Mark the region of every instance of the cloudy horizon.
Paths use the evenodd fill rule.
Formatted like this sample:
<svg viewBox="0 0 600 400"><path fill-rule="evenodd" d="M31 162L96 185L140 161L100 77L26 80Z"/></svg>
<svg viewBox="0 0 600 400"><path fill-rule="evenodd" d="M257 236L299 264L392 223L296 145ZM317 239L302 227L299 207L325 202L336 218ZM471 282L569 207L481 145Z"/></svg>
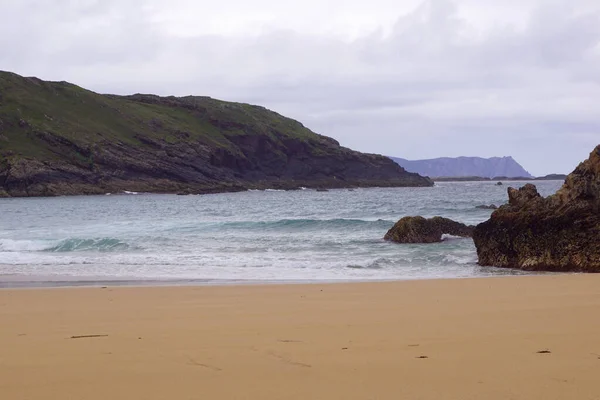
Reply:
<svg viewBox="0 0 600 400"><path fill-rule="evenodd" d="M532 174L569 173L600 141L600 4L591 0L507 0L500 2L489 0L372 0L368 2L333 0L324 5L319 1L232 0L216 4L200 1L118 0L0 0L3 23L0 27L0 69L48 80L68 81L97 92L121 94L152 93L163 95L204 95L225 100L259 104L302 122L314 131L337 139L343 145L357 150L412 159L465 156L512 156Z"/></svg>

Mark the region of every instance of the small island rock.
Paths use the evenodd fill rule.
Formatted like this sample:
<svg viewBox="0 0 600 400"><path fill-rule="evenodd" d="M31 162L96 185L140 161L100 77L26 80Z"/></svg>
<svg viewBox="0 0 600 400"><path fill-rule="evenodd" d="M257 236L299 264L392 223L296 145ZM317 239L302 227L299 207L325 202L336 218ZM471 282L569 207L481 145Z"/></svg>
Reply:
<svg viewBox="0 0 600 400"><path fill-rule="evenodd" d="M470 226L442 217L435 217L428 219L418 216L413 217L405 217L399 220L387 233L383 239L399 243L431 243L442 242L442 234L465 237L471 237L474 226Z"/></svg>

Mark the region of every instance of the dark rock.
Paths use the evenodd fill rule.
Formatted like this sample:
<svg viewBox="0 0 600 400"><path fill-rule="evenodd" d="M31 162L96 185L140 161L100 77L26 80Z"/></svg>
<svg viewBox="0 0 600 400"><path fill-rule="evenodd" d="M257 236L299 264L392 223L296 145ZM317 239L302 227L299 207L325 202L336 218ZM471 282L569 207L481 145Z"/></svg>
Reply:
<svg viewBox="0 0 600 400"><path fill-rule="evenodd" d="M399 220L386 234L384 238L386 240L401 243L431 243L442 242L442 234L465 237L471 237L472 233L474 227L463 224L443 217L435 217L427 219L420 216L414 217L405 217Z"/></svg>
<svg viewBox="0 0 600 400"><path fill-rule="evenodd" d="M497 182L496 184L497 186L501 186L504 184L501 182Z"/></svg>
<svg viewBox="0 0 600 400"><path fill-rule="evenodd" d="M600 144L591 154L589 159L579 165L567 178L562 188L555 194L547 198L540 196L535 186L530 183L519 189L508 188L509 203L496 210L489 220L477 226L473 234L480 265L523 269L533 271L540 270L553 271L600 272Z"/></svg>
<svg viewBox="0 0 600 400"><path fill-rule="evenodd" d="M319 192L327 192L330 190L323 188L317 188L316 191Z"/></svg>
<svg viewBox="0 0 600 400"><path fill-rule="evenodd" d="M489 204L491 205L479 205L475 207L478 209L492 209L494 210L498 208L499 207L493 204Z"/></svg>
<svg viewBox="0 0 600 400"><path fill-rule="evenodd" d="M541 195L537 191L536 185L531 184L527 184L519 189L515 189L511 187L508 188L509 205L513 207L521 208L526 207L533 205L538 205L542 199Z"/></svg>

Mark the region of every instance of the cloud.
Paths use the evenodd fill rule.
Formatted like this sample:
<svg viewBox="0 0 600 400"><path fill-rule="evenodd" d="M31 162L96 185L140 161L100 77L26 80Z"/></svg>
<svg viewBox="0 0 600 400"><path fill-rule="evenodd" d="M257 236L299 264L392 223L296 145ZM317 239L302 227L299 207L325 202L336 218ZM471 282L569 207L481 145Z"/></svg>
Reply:
<svg viewBox="0 0 600 400"><path fill-rule="evenodd" d="M176 0L168 10L159 0L0 1L6 23L0 24L0 68L47 79L68 80L97 91L117 93L146 92L181 95L196 94L261 104L300 120L316 131L337 138L343 144L356 149L411 158L468 155L512 155L534 174L570 171L600 140L599 108L600 95L600 7L594 1L474 0L454 1L442 0L394 2L385 0L373 0L367 9L363 2L334 0L325 10L316 2L279 2L259 0L250 7L240 0L209 6L186 0Z"/></svg>

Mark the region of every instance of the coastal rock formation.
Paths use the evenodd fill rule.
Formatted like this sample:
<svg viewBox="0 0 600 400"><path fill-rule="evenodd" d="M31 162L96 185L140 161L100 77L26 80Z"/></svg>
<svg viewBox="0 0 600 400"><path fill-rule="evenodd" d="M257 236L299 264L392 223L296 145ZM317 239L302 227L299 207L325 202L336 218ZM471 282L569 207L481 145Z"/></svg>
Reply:
<svg viewBox="0 0 600 400"><path fill-rule="evenodd" d="M334 139L314 133L299 122L259 106L221 101L207 97L164 97L138 94L130 96L101 95L66 82L49 82L0 71L0 196L38 196L117 193L122 191L185 193L207 193L272 188L276 189L358 187L434 186L430 179L406 171L388 158L380 155L362 153L343 147Z"/></svg>
<svg viewBox="0 0 600 400"><path fill-rule="evenodd" d="M470 226L442 217L434 217L429 219L419 216L414 217L405 217L399 220L386 234L384 238L386 240L401 243L432 243L441 242L443 233L455 236L471 237L474 226Z"/></svg>
<svg viewBox="0 0 600 400"><path fill-rule="evenodd" d="M567 178L561 189L555 194L547 198L541 197L534 185L528 184L519 189L508 188L509 203L501 207L493 213L490 219L476 227L473 236L477 251L480 265L515 268L533 271L539 270L552 271L600 272L600 145L593 150L589 159L579 165Z"/></svg>

